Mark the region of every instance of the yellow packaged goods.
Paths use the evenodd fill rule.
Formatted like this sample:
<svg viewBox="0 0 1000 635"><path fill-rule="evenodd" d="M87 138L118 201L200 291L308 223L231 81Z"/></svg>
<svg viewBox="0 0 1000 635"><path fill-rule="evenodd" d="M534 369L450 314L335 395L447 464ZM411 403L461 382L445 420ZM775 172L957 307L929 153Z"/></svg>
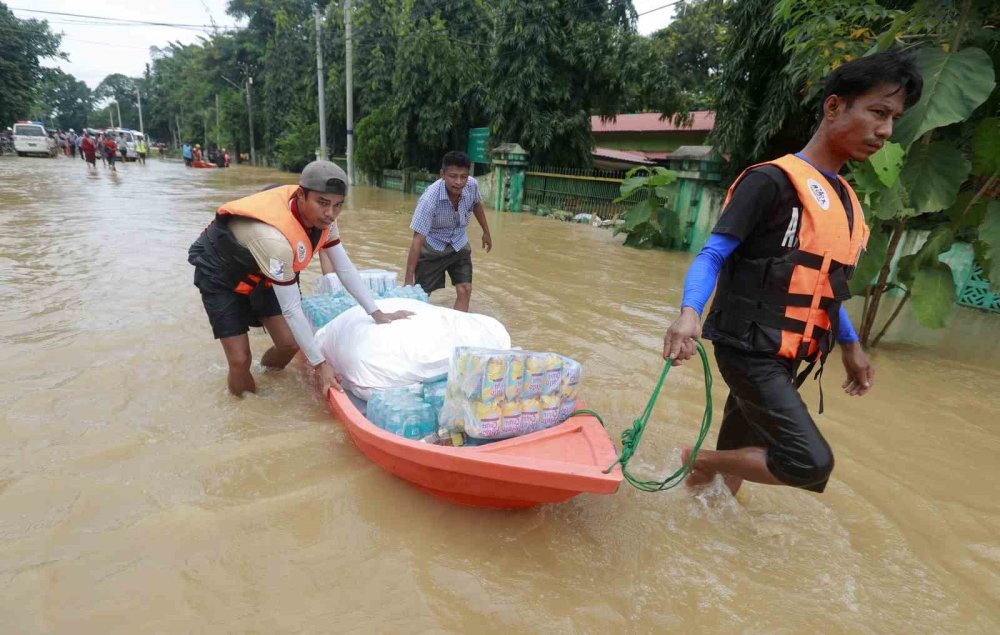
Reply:
<svg viewBox="0 0 1000 635"><path fill-rule="evenodd" d="M511 354L509 358L506 375L505 398L508 402L519 399L523 392L525 372L525 361L523 355Z"/></svg>
<svg viewBox="0 0 1000 635"><path fill-rule="evenodd" d="M489 357L486 363L486 369L482 386L481 399L482 403L497 403L503 400L506 392L506 373L507 367L506 360L504 355L494 355Z"/></svg>
<svg viewBox="0 0 1000 635"><path fill-rule="evenodd" d="M499 436L501 432L500 424L501 420L501 407L496 403L477 403L474 410L474 418L466 423L466 432L471 436L478 438L494 438Z"/></svg>
<svg viewBox="0 0 1000 635"><path fill-rule="evenodd" d="M543 393L547 395L555 395L559 393L561 384L563 364L562 358L554 353L550 353L545 356L545 383Z"/></svg>
<svg viewBox="0 0 1000 635"><path fill-rule="evenodd" d="M541 400L541 412L542 428L547 428L559 423L559 412L560 400L558 396L552 395L544 395Z"/></svg>
<svg viewBox="0 0 1000 635"><path fill-rule="evenodd" d="M509 401L503 404L502 413L501 432L504 437L518 436L523 433L522 416L522 404L518 401Z"/></svg>
<svg viewBox="0 0 1000 635"><path fill-rule="evenodd" d="M522 404L522 429L533 431L540 429L541 423L541 409L539 401L535 399L525 399Z"/></svg>
<svg viewBox="0 0 1000 635"><path fill-rule="evenodd" d="M469 438L489 441L527 434L553 426L568 418L575 409L581 370L580 363L553 353L547 353L469 348L457 348L453 354L444 404L441 410L438 437L443 436L442 431L452 434L464 432Z"/></svg>
<svg viewBox="0 0 1000 635"><path fill-rule="evenodd" d="M539 397L544 387L545 377L545 362L543 356L537 354L527 353L525 360L525 371L524 384L522 396L527 397Z"/></svg>

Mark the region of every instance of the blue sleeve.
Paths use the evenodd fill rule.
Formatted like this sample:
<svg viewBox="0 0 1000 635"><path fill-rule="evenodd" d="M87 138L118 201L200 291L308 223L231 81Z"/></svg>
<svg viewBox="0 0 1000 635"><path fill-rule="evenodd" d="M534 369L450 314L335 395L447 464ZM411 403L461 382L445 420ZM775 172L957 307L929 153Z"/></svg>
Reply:
<svg viewBox="0 0 1000 635"><path fill-rule="evenodd" d="M847 313L845 306L841 305L839 315L839 324L836 338L838 343L844 344L856 343L859 339Z"/></svg>
<svg viewBox="0 0 1000 635"><path fill-rule="evenodd" d="M738 238L726 234L712 233L703 248L695 258L686 275L682 302L681 307L692 307L700 316L715 287L719 273L725 260L733 253L740 242Z"/></svg>

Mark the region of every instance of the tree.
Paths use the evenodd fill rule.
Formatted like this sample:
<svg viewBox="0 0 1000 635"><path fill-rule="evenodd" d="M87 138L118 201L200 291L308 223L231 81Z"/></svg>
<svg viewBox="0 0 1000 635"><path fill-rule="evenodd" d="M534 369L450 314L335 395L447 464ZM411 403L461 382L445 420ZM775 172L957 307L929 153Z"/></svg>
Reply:
<svg viewBox="0 0 1000 635"><path fill-rule="evenodd" d="M675 17L668 27L654 33L650 37L655 53L665 68L668 81L672 82L681 93L684 107L689 110L714 109L723 48L727 40L727 16L722 0L694 0L690 2L680 2L675 9ZM676 106L669 106L660 111L673 113Z"/></svg>
<svg viewBox="0 0 1000 635"><path fill-rule="evenodd" d="M499 140L518 142L530 153L533 163L576 166L590 165L593 140L590 130L590 116L596 114L610 116L619 112L627 92L627 76L620 70L627 63L635 30L635 12L630 3L623 0L595 3L590 0L502 0L495 5L495 39L487 73L485 101L491 120L492 137Z"/></svg>
<svg viewBox="0 0 1000 635"><path fill-rule="evenodd" d="M711 143L730 155L729 168L735 174L754 162L800 149L809 136L817 105L801 103L800 85L796 84L789 69L790 57L784 46L784 36L790 26L788 20L774 15L774 0L743 0L729 4L728 37L722 52L722 62L719 75L715 127L710 137Z"/></svg>
<svg viewBox="0 0 1000 635"><path fill-rule="evenodd" d="M468 129L485 119L481 104L483 64L480 60L488 40L487 24L483 7L478 0L454 0L444 8L433 0L414 0L407 13L402 16L392 85L395 128L400 141L400 155L403 165L434 169L439 165L442 155L448 150L464 148Z"/></svg>
<svg viewBox="0 0 1000 635"><path fill-rule="evenodd" d="M92 103L92 93L85 83L58 69L44 68L38 98L32 112L32 117L49 122L54 127L66 130L72 128L79 131L86 126Z"/></svg>
<svg viewBox="0 0 1000 635"><path fill-rule="evenodd" d="M116 73L107 76L99 83L93 94L95 101L102 101L107 103L114 115L115 125L130 128L138 129L139 125L137 102L135 93L137 85L136 80L120 73ZM101 117L102 123L108 117ZM121 120L119 122L119 111ZM118 102L116 106L113 102Z"/></svg>
<svg viewBox="0 0 1000 635"><path fill-rule="evenodd" d="M0 122L10 122L28 116L37 98L37 88L42 80L43 69L39 61L46 58L66 58L60 51L61 35L51 33L47 21L18 19L4 4L0 2Z"/></svg>

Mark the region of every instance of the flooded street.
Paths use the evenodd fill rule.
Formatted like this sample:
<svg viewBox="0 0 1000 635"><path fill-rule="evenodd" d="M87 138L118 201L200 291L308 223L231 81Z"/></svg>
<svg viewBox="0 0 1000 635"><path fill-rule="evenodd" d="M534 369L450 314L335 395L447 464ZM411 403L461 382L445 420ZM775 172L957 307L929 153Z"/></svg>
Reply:
<svg viewBox="0 0 1000 635"><path fill-rule="evenodd" d="M801 633L1000 633L1000 318L961 309L946 332L918 333L873 351L877 386L865 399L849 398L838 390L845 374L836 354L825 375L826 413L816 419L835 452L837 467L825 495L749 484L735 501L715 486L696 496L683 489L645 495L625 485L613 496L582 496L562 505L521 512L487 511L450 506L387 474L363 457L307 384L299 359L282 372L262 372L258 360L271 340L258 328L251 333L259 394L240 400L226 391L226 359L213 337L186 259L187 249L222 203L296 175L258 169L196 170L160 160L88 174L81 160L1 157L0 179L0 617L2 633L290 632ZM525 215L488 213L495 247L487 256L472 225L475 273L472 309L503 321L517 347L565 353L584 364L581 395L617 435L642 411L662 366L662 334L677 312L689 254L632 250L604 230ZM403 269L415 196L357 187L339 221L345 246L358 266ZM693 362L670 374L634 466L652 477L677 468L680 448L694 441L703 406L701 368ZM716 372L714 444L726 388ZM319 273L318 259L302 278L307 293ZM811 381L803 393L814 413L819 394ZM434 294L433 303L451 306L450 289Z"/></svg>

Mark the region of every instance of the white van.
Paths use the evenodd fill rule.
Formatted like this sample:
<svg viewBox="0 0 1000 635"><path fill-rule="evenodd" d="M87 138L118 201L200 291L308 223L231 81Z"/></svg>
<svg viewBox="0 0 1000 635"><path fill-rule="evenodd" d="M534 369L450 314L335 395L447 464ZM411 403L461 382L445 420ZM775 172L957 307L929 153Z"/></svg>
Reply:
<svg viewBox="0 0 1000 635"><path fill-rule="evenodd" d="M104 132L110 132L114 134L114 138L119 145L119 153L120 151L120 142L122 137L118 135L120 133L124 136L126 151L126 160L130 161L134 161L138 159L138 154L136 150L136 137L139 133L126 128L109 128Z"/></svg>
<svg viewBox="0 0 1000 635"><path fill-rule="evenodd" d="M41 122L21 121L14 124L13 129L13 144L18 156L25 156L31 154L35 154L52 157L56 156L58 152L55 140L50 137L47 130Z"/></svg>

